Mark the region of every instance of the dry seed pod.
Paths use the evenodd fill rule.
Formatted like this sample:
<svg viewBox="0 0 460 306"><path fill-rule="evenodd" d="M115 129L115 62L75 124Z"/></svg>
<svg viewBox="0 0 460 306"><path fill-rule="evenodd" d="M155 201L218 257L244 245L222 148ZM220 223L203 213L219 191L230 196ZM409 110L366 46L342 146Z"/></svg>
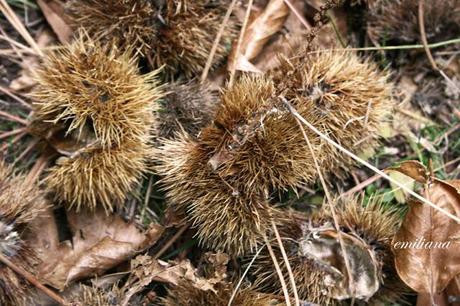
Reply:
<svg viewBox="0 0 460 306"><path fill-rule="evenodd" d="M390 304L401 302L407 290L397 275L393 261L390 243L400 223L400 219L397 211L383 208L379 202L373 201L364 206L358 199L350 198L338 203L334 203L349 262L352 271L355 297L367 301L372 305L378 302ZM350 297L347 274L342 251L334 225L332 216L328 206L323 208L311 218L297 214L288 215L279 228L292 270L300 298L321 305L331 305L340 304L339 301ZM253 271L256 286L264 291L281 293L281 287L268 251L263 250L254 263L255 267ZM273 248L285 278L289 278L277 241L273 239Z"/></svg>
<svg viewBox="0 0 460 306"><path fill-rule="evenodd" d="M85 129L94 134L94 138L105 148L109 148L122 142L127 139L136 140L148 133L153 123L152 111L157 107L155 101L162 95L155 80L156 72L144 75L139 74L136 61L129 53L120 54L114 49L103 48L100 44L85 37L81 32L80 37L72 44L58 51L49 53L45 58L43 63L36 76L38 84L35 91L34 115L37 122L45 122L64 129L66 134L74 132L80 139Z"/></svg>
<svg viewBox="0 0 460 306"><path fill-rule="evenodd" d="M231 254L241 254L255 249L262 233L266 231L269 226L271 210L263 196L249 195L240 189L241 183L222 178L208 166L207 162L212 155L213 148L199 143L185 135L179 135L173 140L163 140L163 146L157 150L155 157L161 161L155 170L164 176L162 180L170 200L170 209L176 210L181 213L187 212L189 220L193 222L197 230L197 234L201 243L214 249L224 250Z"/></svg>
<svg viewBox="0 0 460 306"><path fill-rule="evenodd" d="M56 196L56 200L67 202L71 206L86 206L93 209L100 203L106 210L110 210L116 205L123 203L127 194L140 179L150 153L149 136L154 120L153 112L156 108L156 101L162 94L155 80L155 72L145 75L139 75L135 60L126 53L119 55L115 49L108 50L81 34L80 38L72 44L47 56L37 75L38 84L34 96L37 101L34 105L34 123L32 129L34 133L49 140L58 152L68 156L59 160L58 164L51 169L46 180L47 186Z"/></svg>
<svg viewBox="0 0 460 306"><path fill-rule="evenodd" d="M174 140L165 140L155 155L159 161L157 171L164 176L163 183L173 208L182 212L187 212L189 218L197 228L199 238L204 245L223 250L233 255L240 255L255 248L262 235L270 225L271 216L276 211L269 208L267 198L272 189L286 189L314 179L313 161L310 154L306 154L305 141L294 118L278 105L273 84L267 79L256 77L243 77L239 82L225 92L222 97L222 103L212 124L201 131L199 137L195 140L183 135ZM303 111L309 108L309 103L298 106ZM311 134L312 143L317 143Z"/></svg>
<svg viewBox="0 0 460 306"><path fill-rule="evenodd" d="M33 269L36 262L36 257L34 253L21 238L27 228L27 225L46 209L47 204L38 188L32 184L24 181L26 177L20 176L14 176L11 169L0 160L0 251L1 255L7 258L15 264L29 272L33 273ZM30 297L31 289L29 283L11 269L0 263L0 304L9 306L28 305L28 298Z"/></svg>
<svg viewBox="0 0 460 306"><path fill-rule="evenodd" d="M232 285L223 284L219 286L218 291L214 292L210 290L204 291L197 288L189 284L180 284L169 289L166 297L162 299L161 304L163 306L218 306L227 305L232 295L234 289ZM275 306L282 306L286 304L271 295L257 292L250 289L240 289L235 296L232 302L232 305L237 306L266 306L270 305Z"/></svg>
<svg viewBox="0 0 460 306"><path fill-rule="evenodd" d="M406 43L416 43L421 42L421 37L418 16L418 12L419 0L375 0L369 2L368 29L369 34L374 40L384 42L392 41ZM460 0L444 0L442 1L424 1L424 22L426 35L429 42L439 42L451 38L460 32Z"/></svg>
<svg viewBox="0 0 460 306"><path fill-rule="evenodd" d="M155 69L165 65L164 70L168 76L174 76L178 72L182 72L188 77L195 75L204 68L215 38L222 23L227 8L226 1L198 0L191 1L185 0L162 0L158 1L138 0L75 0L70 2L69 11L74 20L75 26L85 28L93 38L117 45L122 49L133 48L146 56L150 57ZM220 63L228 53L231 40L235 35L235 22L232 17L226 27L214 58L214 65Z"/></svg>
<svg viewBox="0 0 460 306"><path fill-rule="evenodd" d="M351 52L314 52L308 55L305 49L292 59L282 59L280 68L272 73L278 92L295 106L310 104L309 116L315 118L319 123L309 122L342 146L358 155L364 153L371 154L377 145L381 127L388 117L393 107L392 92L392 85L387 81L388 73L380 72L376 65L366 60L362 60L355 54ZM354 162L341 152L323 141L318 149L321 153L317 155L321 168L326 173L337 173L338 168L346 168ZM305 116L305 112L299 111L301 115Z"/></svg>
<svg viewBox="0 0 460 306"><path fill-rule="evenodd" d="M160 108L158 112L158 137L171 138L179 131L184 131L195 137L202 128L212 122L218 103L218 98L216 94L212 92L209 85L204 84L194 81L183 84L173 83L164 89L168 92L164 98L160 103Z"/></svg>

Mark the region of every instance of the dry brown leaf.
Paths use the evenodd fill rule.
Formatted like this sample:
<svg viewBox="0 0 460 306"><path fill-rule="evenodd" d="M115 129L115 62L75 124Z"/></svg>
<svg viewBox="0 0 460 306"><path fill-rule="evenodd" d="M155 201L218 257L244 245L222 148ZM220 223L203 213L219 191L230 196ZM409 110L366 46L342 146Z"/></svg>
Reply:
<svg viewBox="0 0 460 306"><path fill-rule="evenodd" d="M41 9L44 16L51 27L57 36L61 43L68 43L71 39L72 34L72 30L66 21L64 15L64 8L62 3L58 1L54 0L36 0Z"/></svg>
<svg viewBox="0 0 460 306"><path fill-rule="evenodd" d="M222 265L228 263L228 256L221 254L213 258L216 270L213 278L205 278L197 275L197 271L188 260L169 262L158 260L146 255L139 255L131 261L132 272L127 282L124 287L126 294L124 300L120 305L127 305L132 296L141 291L147 285L154 281L165 283L176 286L180 283L186 282L191 284L195 288L205 291L211 290L216 293L215 285L224 281L223 277L226 277L226 273L222 273Z"/></svg>
<svg viewBox="0 0 460 306"><path fill-rule="evenodd" d="M58 232L52 211L48 212L48 216L42 218L39 223L35 224L37 236L30 239L32 245L37 251L43 262L39 267L39 277L47 284L61 290L68 284L74 281L88 277L101 274L111 268L129 259L137 253L144 250L156 242L160 237L163 231L163 227L158 225L152 225L144 234L132 224L125 223L118 215L106 215L102 209L93 213L82 211L78 213L67 211L67 218L72 235L72 241L59 242Z"/></svg>
<svg viewBox="0 0 460 306"><path fill-rule="evenodd" d="M241 42L241 46L239 54L236 54L236 43L229 61L229 70L232 70L235 66L237 70L254 72L259 70L255 66L251 64L251 60L258 56L266 44L275 34L281 30L289 14L290 10L283 0L271 0L267 5L263 12L250 23L245 32Z"/></svg>
<svg viewBox="0 0 460 306"><path fill-rule="evenodd" d="M436 294L441 293L455 276L460 273L460 246L458 242L460 231L460 225L445 215L434 209L417 201L413 201L400 229L393 239L393 251L395 255L395 264L399 275L404 282L414 290L420 293ZM460 181L443 181L433 178L424 193L425 197L438 206L455 215L460 217L460 196L458 188L460 188ZM414 175L420 179L423 177L423 176ZM413 245L403 244L409 242Z"/></svg>
<svg viewBox="0 0 460 306"><path fill-rule="evenodd" d="M385 170L397 171L400 172L405 175L408 176L418 182L423 184L427 182L429 177L429 174L426 168L423 164L418 161L414 160L403 161L399 166L393 167L391 167Z"/></svg>

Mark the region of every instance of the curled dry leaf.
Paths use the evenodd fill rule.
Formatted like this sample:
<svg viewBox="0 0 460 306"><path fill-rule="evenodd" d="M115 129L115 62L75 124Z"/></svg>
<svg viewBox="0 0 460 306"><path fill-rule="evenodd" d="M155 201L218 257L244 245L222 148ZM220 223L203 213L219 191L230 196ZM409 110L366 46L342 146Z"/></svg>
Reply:
<svg viewBox="0 0 460 306"><path fill-rule="evenodd" d="M411 178L420 183L424 183L428 182L429 174L426 168L423 164L418 161L414 160L409 160L401 163L399 166L393 167L388 168L387 170L393 171L397 171Z"/></svg>
<svg viewBox="0 0 460 306"><path fill-rule="evenodd" d="M408 189L413 191L415 187L415 180L400 172L398 171L390 170L389 169L388 174L392 179L396 181L400 184L404 186ZM409 197L408 193L401 188L396 184L392 182L390 182L391 187L394 195L398 203L406 203L408 197Z"/></svg>
<svg viewBox="0 0 460 306"><path fill-rule="evenodd" d="M379 288L379 264L371 251L362 239L351 234L342 233L342 236L351 270L351 274L353 279L351 283L353 292L350 292L349 280L344 258L337 231L333 229L322 229L300 242L299 252L304 256L309 257L324 269L327 269L331 275L336 275L336 277L327 279L324 281L332 289L331 293L335 299L340 300L348 299L352 297L363 300L369 300Z"/></svg>
<svg viewBox="0 0 460 306"><path fill-rule="evenodd" d="M445 215L427 205L415 200L410 203L409 210L399 230L393 240L393 251L395 255L395 263L398 274L405 283L414 290L420 293L427 293L434 295L442 292L454 277L460 273L460 245L457 241L460 237L460 225ZM460 180L444 181L434 178L427 178L427 171L423 166L412 161L401 164L400 171L420 182L426 177L424 196L439 207L455 215L460 217Z"/></svg>
<svg viewBox="0 0 460 306"><path fill-rule="evenodd" d="M240 50L239 54L236 54L236 43L232 54L229 60L229 70L233 70L234 66L237 70L252 72L260 72L260 70L251 63L251 60L258 56L266 44L275 34L281 30L289 14L290 10L283 0L271 0L267 5L264 11L249 24L242 38Z"/></svg>
<svg viewBox="0 0 460 306"><path fill-rule="evenodd" d="M210 290L216 293L215 285L223 282L226 275L222 270L223 265L226 265L228 261L228 256L221 253L214 256L208 255L207 259L215 265L214 277L210 278L205 278L198 275L196 270L188 260L170 262L170 263L160 260L154 259L153 257L145 255L139 255L131 261L132 271L130 277L125 285L126 291L125 297L121 305L127 305L132 296L141 291L147 285L154 281L165 283L176 286L185 282L190 284L196 288L205 291Z"/></svg>
<svg viewBox="0 0 460 306"><path fill-rule="evenodd" d="M39 277L47 284L61 290L68 284L74 281L95 275L99 275L108 270L129 259L137 253L149 247L159 239L164 229L158 225L152 225L144 234L132 224L128 224L116 215L106 215L102 209L93 213L82 211L78 213L67 211L67 218L73 239L59 242L58 230L51 210L47 216L43 216L39 223L35 224L37 236L29 240L38 253L43 262L39 267Z"/></svg>

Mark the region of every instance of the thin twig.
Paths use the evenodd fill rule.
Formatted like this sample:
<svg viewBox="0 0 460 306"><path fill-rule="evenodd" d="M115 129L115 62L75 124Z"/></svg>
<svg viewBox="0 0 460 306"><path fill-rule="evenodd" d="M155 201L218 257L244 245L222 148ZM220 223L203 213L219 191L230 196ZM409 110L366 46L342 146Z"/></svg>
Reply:
<svg viewBox="0 0 460 306"><path fill-rule="evenodd" d="M382 177L378 174L375 174L375 175L369 178L352 188L348 190L344 193L339 196L341 197L346 197L363 189L369 185L380 179Z"/></svg>
<svg viewBox="0 0 460 306"><path fill-rule="evenodd" d="M285 250L280 236L275 223L272 219L271 224L272 222L272 227L274 232L284 260L288 273L292 289L294 294L295 304L296 306L300 306L300 301L294 276L292 272L292 268L291 267Z"/></svg>
<svg viewBox="0 0 460 306"><path fill-rule="evenodd" d="M323 49L319 50L309 51L308 54L311 54L325 52L331 52L354 51L372 51L391 50L395 50L418 49L422 49L426 47L422 44L417 44L413 45L405 45L393 46L389 46L379 47L381 46L373 47L351 48L343 48ZM442 47L448 45L460 43L460 37L455 39L448 40L438 43L428 44L428 48L430 49Z"/></svg>
<svg viewBox="0 0 460 306"><path fill-rule="evenodd" d="M331 197L328 187L322 174L322 172L317 160L316 155L314 151L310 141L301 123L297 117L295 117L303 136L307 144L311 154L313 158L314 164L324 190L329 208L330 208L334 223L335 228L338 235L339 242L341 250L343 254L344 261L348 276L349 281L348 285L350 293L352 296L351 305L354 306L354 297L355 289L353 276L347 250L342 236L342 232L340 228L338 220L333 203L332 195ZM285 103L288 103L286 99L283 96L282 99Z"/></svg>
<svg viewBox="0 0 460 306"><path fill-rule="evenodd" d="M0 111L0 116L1 116L11 121L16 121L14 122L20 123L27 126L30 123L27 120L23 119L11 114L6 112Z"/></svg>
<svg viewBox="0 0 460 306"><path fill-rule="evenodd" d="M295 7L291 2L290 0L284 0L284 1L289 8L299 20L306 29L309 30L311 29L311 26L302 15Z"/></svg>
<svg viewBox="0 0 460 306"><path fill-rule="evenodd" d="M188 229L189 225L190 224L186 224L182 226L178 231L162 248L154 255L154 259L156 259L160 258L179 237Z"/></svg>
<svg viewBox="0 0 460 306"><path fill-rule="evenodd" d="M266 245L262 245L257 251L246 268L238 282L235 288L232 293L231 297L227 305L227 306L231 306L232 303L243 281L249 271L250 267L251 267L258 256L262 250L265 246Z"/></svg>
<svg viewBox="0 0 460 306"><path fill-rule="evenodd" d="M274 265L281 284L282 290L285 298L286 304L286 306L291 306L290 298L289 295L286 283L283 277L283 275L275 255L273 249L268 240L267 236L264 233L263 237Z"/></svg>
<svg viewBox="0 0 460 306"><path fill-rule="evenodd" d="M429 48L428 47L428 43L426 35L425 27L424 22L424 0L419 0L418 7L418 16L419 26L421 37L421 38L425 52L433 69L434 69L438 71L439 69L435 61L434 60Z"/></svg>
<svg viewBox="0 0 460 306"><path fill-rule="evenodd" d="M241 46L243 41L250 15L252 6L253 4L253 0L248 0L248 4L245 16L243 23L238 40L236 49L235 54L234 61L232 61L232 66L230 70L230 75L228 87L232 87L233 85L234 80L236 71L236 67L237 67L240 55Z"/></svg>
<svg viewBox="0 0 460 306"><path fill-rule="evenodd" d="M232 1L227 10L226 15L225 15L221 26L220 27L219 31L215 39L211 50L201 77L201 81L202 83L206 81L209 71L212 65L213 60L218 47L222 36L227 25L230 17L236 4L237 0L232 0Z"/></svg>
<svg viewBox="0 0 460 306"><path fill-rule="evenodd" d="M49 160L53 156L49 156L41 155L35 162L35 163L32 168L29 172L24 180L25 184L33 184L40 176L40 175L43 171L47 165Z"/></svg>
<svg viewBox="0 0 460 306"><path fill-rule="evenodd" d="M19 156L14 160L14 164L16 164L18 162L25 156L36 146L39 141L39 139L37 138L35 139L34 139L28 144L27 148L23 150Z"/></svg>
<svg viewBox="0 0 460 306"><path fill-rule="evenodd" d="M10 142L5 142L1 148L0 146L0 153L1 153L6 150L9 146L14 144L15 143L20 139L26 135L27 135L27 131L24 131L16 135Z"/></svg>
<svg viewBox="0 0 460 306"><path fill-rule="evenodd" d="M144 201L144 205L141 212L140 219L141 223L143 223L143 220L150 197L152 188L153 178L151 177L150 176L149 180L145 197Z"/></svg>
<svg viewBox="0 0 460 306"><path fill-rule="evenodd" d="M16 265L6 257L0 252L0 261L12 270L21 276L37 288L39 289L49 297L59 304L62 305L67 305L66 301L56 293L45 286L38 281L35 276L30 273L22 268Z"/></svg>
<svg viewBox="0 0 460 306"><path fill-rule="evenodd" d="M24 100L18 96L14 94L8 89L2 86L0 86L0 91L14 99L24 106L29 109L32 109L32 106Z"/></svg>
<svg viewBox="0 0 460 306"><path fill-rule="evenodd" d="M43 52L41 50L38 45L27 30L23 24L14 12L6 1L7 0L0 0L0 10L2 11L4 15L7 19L17 31L32 48L38 55L43 56Z"/></svg>
<svg viewBox="0 0 460 306"><path fill-rule="evenodd" d="M355 160L381 176L391 182L400 187L405 191L422 202L430 206L434 209L442 213L458 223L460 223L460 218L456 216L444 209L436 205L427 199L411 190L407 187L402 184L374 166L356 155L340 145L333 140L329 137L320 131L299 114L290 104L288 101L284 100L285 104L291 113L310 129L331 145Z"/></svg>
<svg viewBox="0 0 460 306"><path fill-rule="evenodd" d="M1 135L0 133L0 140L6 138L11 137L9 136L13 136L25 131L27 129L25 128L19 128L17 129L16 129L2 133Z"/></svg>

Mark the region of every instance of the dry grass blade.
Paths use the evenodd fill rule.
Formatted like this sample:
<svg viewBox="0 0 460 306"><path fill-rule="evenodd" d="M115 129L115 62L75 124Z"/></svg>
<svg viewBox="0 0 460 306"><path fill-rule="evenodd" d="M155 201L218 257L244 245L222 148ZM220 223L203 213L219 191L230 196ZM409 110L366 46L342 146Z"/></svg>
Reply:
<svg viewBox="0 0 460 306"><path fill-rule="evenodd" d="M231 306L234 299L245 277L249 271L249 270L258 256L265 246L266 245L262 245L257 251L246 268L232 293L232 294L227 305L227 306Z"/></svg>
<svg viewBox="0 0 460 306"><path fill-rule="evenodd" d="M431 65L432 65L433 69L438 70L439 70L438 66L434 60L429 48L428 47L428 43L426 35L425 27L424 22L424 0L419 0L418 9L418 16L420 31L422 42L426 53Z"/></svg>
<svg viewBox="0 0 460 306"><path fill-rule="evenodd" d="M283 259L285 263L288 273L295 300L295 304L296 306L300 306L300 301L295 280L289 260L285 250L280 236L278 230L274 221L272 219L272 227L274 232L280 249L282 254Z"/></svg>
<svg viewBox="0 0 460 306"><path fill-rule="evenodd" d="M295 7L291 2L290 0L284 0L284 1L287 5L289 8L299 20L306 29L309 30L311 29L311 26L302 15Z"/></svg>
<svg viewBox="0 0 460 306"><path fill-rule="evenodd" d="M310 129L318 135L324 140L328 143L342 152L352 158L359 163L362 164L382 177L393 183L405 191L412 196L424 203L439 211L450 218L459 223L460 223L460 218L447 211L446 210L435 205L435 204L411 190L399 182L393 179L385 173L361 158L346 149L337 143L329 137L320 131L299 114L292 106L288 101L283 101L291 113Z"/></svg>
<svg viewBox="0 0 460 306"><path fill-rule="evenodd" d="M266 245L273 262L275 269L279 278L286 303L286 306L291 306L291 304L289 294L286 283L284 279L283 274L278 263L276 256L274 253L273 249L267 237L264 233L263 238L264 236L264 241Z"/></svg>
<svg viewBox="0 0 460 306"><path fill-rule="evenodd" d="M221 26L217 35L214 42L207 61L205 67L201 76L201 82L203 83L207 78L210 69L212 65L213 61L215 55L221 39L225 29L229 21L231 15L236 4L236 0L232 0L231 4L229 6Z"/></svg>
<svg viewBox="0 0 460 306"><path fill-rule="evenodd" d="M43 52L41 50L38 45L27 30L23 24L19 19L6 1L7 0L0 0L0 10L12 25L21 35L24 39L34 50L38 55L43 56Z"/></svg>
<svg viewBox="0 0 460 306"><path fill-rule="evenodd" d="M9 136L13 136L25 131L27 129L25 128L20 128L18 129L17 129L2 133L1 135L0 133L0 140L6 138L11 137Z"/></svg>
<svg viewBox="0 0 460 306"><path fill-rule="evenodd" d="M24 125L26 126L30 123L27 120L23 119L11 114L6 112L0 111L0 116L5 118L11 121L15 121L16 122Z"/></svg>
<svg viewBox="0 0 460 306"><path fill-rule="evenodd" d="M2 86L0 86L0 91L9 96L20 103L20 104L29 109L32 109L31 105L24 100L18 96L14 94L8 89Z"/></svg>
<svg viewBox="0 0 460 306"><path fill-rule="evenodd" d="M335 228L337 232L341 250L343 254L345 266L347 271L349 283L349 287L350 293L352 297L351 305L353 306L354 302L354 291L355 293L354 285L354 281L351 267L350 262L340 228L337 216L333 204L333 200L329 192L329 190L325 181L315 153L312 146L310 141L301 123L297 117L295 117L304 138L308 146L313 158L314 164L316 169L325 193L327 200L327 202L330 207L331 212L333 219ZM288 103L286 99L282 98L285 103Z"/></svg>
<svg viewBox="0 0 460 306"><path fill-rule="evenodd" d="M189 227L189 224L184 224L171 239L155 254L153 258L155 259L159 259L169 248Z"/></svg>
<svg viewBox="0 0 460 306"><path fill-rule="evenodd" d="M250 16L251 10L253 4L253 0L249 0L248 3L246 12L244 20L237 43L236 51L235 52L235 56L236 60L232 61L230 67L230 73L229 88L233 85L235 73L236 71L239 58L240 51L244 36L246 32L247 24Z"/></svg>

